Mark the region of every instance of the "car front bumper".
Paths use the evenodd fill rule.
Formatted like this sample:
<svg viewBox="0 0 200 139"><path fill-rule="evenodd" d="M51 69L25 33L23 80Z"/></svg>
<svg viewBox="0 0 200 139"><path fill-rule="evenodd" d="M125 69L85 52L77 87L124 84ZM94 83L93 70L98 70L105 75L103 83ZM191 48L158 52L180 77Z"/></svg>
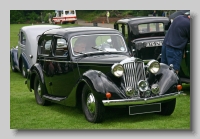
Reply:
<svg viewBox="0 0 200 139"><path fill-rule="evenodd" d="M145 104L159 102L167 100L173 99L179 96L181 96L179 95L183 92L181 91L179 92L178 92L162 95L153 97L145 98L139 98L129 99L125 99L109 100L102 100L103 105L106 106L119 106L128 105L141 104Z"/></svg>

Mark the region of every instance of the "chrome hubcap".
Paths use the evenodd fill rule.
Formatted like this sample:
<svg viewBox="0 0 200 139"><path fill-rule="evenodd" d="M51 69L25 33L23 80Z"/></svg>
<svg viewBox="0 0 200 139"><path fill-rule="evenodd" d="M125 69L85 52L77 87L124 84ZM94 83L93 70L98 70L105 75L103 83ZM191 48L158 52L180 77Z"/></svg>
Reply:
<svg viewBox="0 0 200 139"><path fill-rule="evenodd" d="M38 91L39 96L41 96L41 87L39 83L38 87L37 91Z"/></svg>
<svg viewBox="0 0 200 139"><path fill-rule="evenodd" d="M95 111L95 98L93 94L91 93L89 93L87 97L87 107L90 113L94 113Z"/></svg>
<svg viewBox="0 0 200 139"><path fill-rule="evenodd" d="M22 70L24 77L25 75L25 67L23 63L22 65Z"/></svg>

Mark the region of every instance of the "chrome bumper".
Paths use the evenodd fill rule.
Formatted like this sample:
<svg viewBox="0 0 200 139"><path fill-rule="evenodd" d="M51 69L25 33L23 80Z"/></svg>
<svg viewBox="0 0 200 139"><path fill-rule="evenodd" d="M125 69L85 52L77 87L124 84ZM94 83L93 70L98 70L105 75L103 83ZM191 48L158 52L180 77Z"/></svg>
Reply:
<svg viewBox="0 0 200 139"><path fill-rule="evenodd" d="M117 106L128 105L141 104L145 104L158 102L171 99L178 97L183 92L181 91L179 92L177 92L169 94L158 96L147 98L141 98L129 99L125 99L109 100L102 100L103 105L106 106Z"/></svg>

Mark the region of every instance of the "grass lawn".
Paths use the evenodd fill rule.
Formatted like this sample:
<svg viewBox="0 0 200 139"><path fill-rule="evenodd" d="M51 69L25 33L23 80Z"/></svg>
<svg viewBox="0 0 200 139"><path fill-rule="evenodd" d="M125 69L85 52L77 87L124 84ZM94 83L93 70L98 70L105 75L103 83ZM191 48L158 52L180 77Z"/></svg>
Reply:
<svg viewBox="0 0 200 139"><path fill-rule="evenodd" d="M78 108L68 107L56 104L53 104L49 106L41 106L37 104L34 97L34 93L29 91L27 87L24 83L25 80L19 72L12 72L10 69L10 129L124 129L128 130L141 129L163 129L161 130L169 129L173 129L177 130L180 129L189 130L191 129L190 102L190 85L186 83L183 87L183 91L187 94L181 96L177 98L177 104L174 113L170 116L163 116L152 113L152 114L137 115L131 116L128 115L128 111L125 109L107 109L105 119L101 124L95 124L87 122L83 114ZM14 25L10 25L10 47L17 45L18 36L17 35L20 28L25 25L19 24Z"/></svg>

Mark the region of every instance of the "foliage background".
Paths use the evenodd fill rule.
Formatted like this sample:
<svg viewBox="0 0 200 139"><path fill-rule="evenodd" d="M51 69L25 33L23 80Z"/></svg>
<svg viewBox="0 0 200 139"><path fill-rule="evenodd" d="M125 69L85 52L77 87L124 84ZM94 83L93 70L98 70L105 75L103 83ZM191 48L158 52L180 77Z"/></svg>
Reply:
<svg viewBox="0 0 200 139"><path fill-rule="evenodd" d="M48 22L48 13L50 13L53 15L55 15L55 10L10 10L10 24L14 24L31 23L41 23L43 20L45 23ZM117 17L134 16L148 16L148 15L153 13L153 10L109 10L110 12L110 17ZM96 18L104 16L102 17L104 17L107 10L76 10L77 17L80 19L93 20ZM163 11L163 10L156 10L157 16L161 16ZM166 11L169 13L173 10L164 10ZM91 19L88 19L89 18Z"/></svg>

